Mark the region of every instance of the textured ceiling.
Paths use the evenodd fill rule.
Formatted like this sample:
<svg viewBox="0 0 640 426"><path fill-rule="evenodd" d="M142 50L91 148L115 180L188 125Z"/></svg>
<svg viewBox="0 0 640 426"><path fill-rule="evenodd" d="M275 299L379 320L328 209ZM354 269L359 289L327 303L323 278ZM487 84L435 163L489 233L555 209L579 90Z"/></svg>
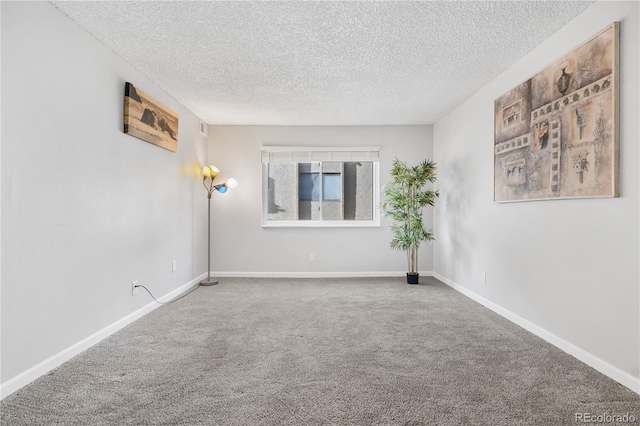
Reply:
<svg viewBox="0 0 640 426"><path fill-rule="evenodd" d="M348 1L326 2L294 1L285 2L105 1L51 1L55 6L206 122L211 124L336 125L397 124L432 124L465 100L590 5L593 1L506 1L354 2Z"/></svg>

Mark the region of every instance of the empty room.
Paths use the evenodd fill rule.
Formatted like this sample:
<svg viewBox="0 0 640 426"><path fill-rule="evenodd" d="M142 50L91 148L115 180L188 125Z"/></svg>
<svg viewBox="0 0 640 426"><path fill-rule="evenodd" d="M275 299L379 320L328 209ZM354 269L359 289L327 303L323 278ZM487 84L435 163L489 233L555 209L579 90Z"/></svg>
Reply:
<svg viewBox="0 0 640 426"><path fill-rule="evenodd" d="M0 424L7 425L519 425L639 424L640 416L640 3L633 1L1 1L1 78Z"/></svg>

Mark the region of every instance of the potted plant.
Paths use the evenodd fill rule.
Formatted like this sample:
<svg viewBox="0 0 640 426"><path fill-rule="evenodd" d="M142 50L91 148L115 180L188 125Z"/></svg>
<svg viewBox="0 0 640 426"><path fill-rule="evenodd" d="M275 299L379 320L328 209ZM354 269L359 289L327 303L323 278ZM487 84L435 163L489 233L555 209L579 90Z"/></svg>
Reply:
<svg viewBox="0 0 640 426"><path fill-rule="evenodd" d="M408 166L396 158L391 169L391 181L386 185L382 206L383 214L392 219L394 223L388 228L393 232L393 237L390 243L392 249L406 251L408 263L407 284L417 284L419 279L418 266L418 250L422 241L432 241L434 238L431 230L426 230L423 221L423 208L428 205L433 207L438 196L438 191L433 191L425 188L427 184L436 182L436 163L427 159L412 168Z"/></svg>

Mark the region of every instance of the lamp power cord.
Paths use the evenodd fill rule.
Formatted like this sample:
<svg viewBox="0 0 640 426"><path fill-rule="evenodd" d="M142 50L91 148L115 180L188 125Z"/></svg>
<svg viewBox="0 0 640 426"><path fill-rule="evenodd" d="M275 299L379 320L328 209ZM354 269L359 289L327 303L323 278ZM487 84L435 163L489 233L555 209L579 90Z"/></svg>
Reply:
<svg viewBox="0 0 640 426"><path fill-rule="evenodd" d="M195 285L191 290L182 295L171 300L166 302L162 302L158 301L148 288L143 285L138 284L134 286L134 288L139 287L145 289L154 300L156 303L161 304L170 304L179 300L187 296L198 289L200 287L199 285Z"/></svg>

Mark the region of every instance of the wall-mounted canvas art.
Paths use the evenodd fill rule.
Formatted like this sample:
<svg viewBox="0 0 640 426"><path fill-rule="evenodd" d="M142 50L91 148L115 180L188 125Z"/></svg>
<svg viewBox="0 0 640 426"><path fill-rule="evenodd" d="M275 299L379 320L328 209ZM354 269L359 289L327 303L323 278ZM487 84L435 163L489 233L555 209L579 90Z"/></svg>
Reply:
<svg viewBox="0 0 640 426"><path fill-rule="evenodd" d="M553 199L618 196L618 141L619 133L618 112L619 98L618 76L619 22L615 23L533 77L498 98L494 103L495 124L494 159L494 201L499 202Z"/></svg>
<svg viewBox="0 0 640 426"><path fill-rule="evenodd" d="M128 82L125 85L124 112L124 132L138 138L164 148L173 152L177 152L178 132L178 114L163 105L132 84Z"/></svg>

